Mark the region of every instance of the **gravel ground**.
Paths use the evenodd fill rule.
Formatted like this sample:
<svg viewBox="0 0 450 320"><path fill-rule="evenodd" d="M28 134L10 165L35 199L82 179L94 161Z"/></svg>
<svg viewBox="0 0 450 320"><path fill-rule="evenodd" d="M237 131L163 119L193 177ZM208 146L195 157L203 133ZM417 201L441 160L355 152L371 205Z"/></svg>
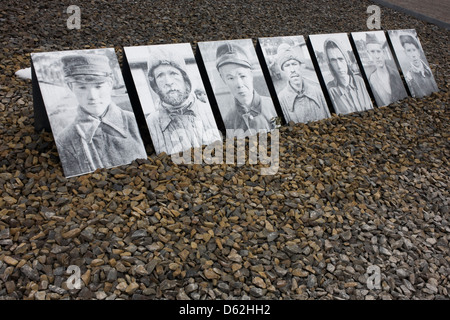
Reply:
<svg viewBox="0 0 450 320"><path fill-rule="evenodd" d="M1 51L0 68L0 299L308 299L450 299L449 216L449 32L388 9L382 9L382 25L385 30L416 28L441 92L421 99L409 98L387 107L356 114L336 117L309 124L286 125L280 128L280 168L274 176L259 175L260 165L175 165L168 156L156 156L149 147L148 159L125 166L65 180L52 134L34 132L31 82L14 77L15 71L29 66L31 52L107 47L114 47L121 61L121 46L166 43L202 41L366 30L368 1L147 1L86 1L81 4L81 30L68 30L66 25L68 1L43 1L35 2L10 0L0 2ZM68 267L79 266L81 289L70 289Z"/></svg>

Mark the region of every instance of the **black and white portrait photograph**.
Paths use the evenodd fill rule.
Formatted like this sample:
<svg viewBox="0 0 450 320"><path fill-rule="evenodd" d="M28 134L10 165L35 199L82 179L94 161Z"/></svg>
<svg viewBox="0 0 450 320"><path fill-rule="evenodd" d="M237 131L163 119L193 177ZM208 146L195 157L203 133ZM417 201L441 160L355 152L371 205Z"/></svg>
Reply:
<svg viewBox="0 0 450 320"><path fill-rule="evenodd" d="M355 32L351 33L359 57L363 67L364 72L368 81L378 107L385 106L407 97L407 93L399 72L393 55L388 44L384 31L370 31L368 32Z"/></svg>
<svg viewBox="0 0 450 320"><path fill-rule="evenodd" d="M234 136L248 136L263 132L270 131L276 127L277 114L268 88L251 39L240 39L236 40L199 42L198 45L218 107L228 134L232 132Z"/></svg>
<svg viewBox="0 0 450 320"><path fill-rule="evenodd" d="M426 96L438 91L437 85L416 32L414 29L409 29L405 30L389 30L388 35L392 44L394 51L399 63L406 82L412 96L419 98Z"/></svg>
<svg viewBox="0 0 450 320"><path fill-rule="evenodd" d="M309 36L319 67L325 83L336 114L345 114L372 109L373 105L360 71L359 67L348 37L347 33L335 33L333 34L322 34Z"/></svg>
<svg viewBox="0 0 450 320"><path fill-rule="evenodd" d="M34 53L31 57L39 86L63 168L66 177L76 176L92 172L99 168L109 168L127 164L137 159L146 159L147 155L124 83L120 69L114 49L77 50L42 53Z"/></svg>
<svg viewBox="0 0 450 320"><path fill-rule="evenodd" d="M168 154L173 154L212 143L221 139L221 135L218 129L191 47L189 43L181 43L179 44L169 44L128 47L124 48L139 98L146 120L154 147L157 154L164 152Z"/></svg>
<svg viewBox="0 0 450 320"><path fill-rule="evenodd" d="M287 122L303 123L320 120L331 116L312 61L303 36L288 36L284 37L258 38L258 40L276 92L282 111Z"/></svg>

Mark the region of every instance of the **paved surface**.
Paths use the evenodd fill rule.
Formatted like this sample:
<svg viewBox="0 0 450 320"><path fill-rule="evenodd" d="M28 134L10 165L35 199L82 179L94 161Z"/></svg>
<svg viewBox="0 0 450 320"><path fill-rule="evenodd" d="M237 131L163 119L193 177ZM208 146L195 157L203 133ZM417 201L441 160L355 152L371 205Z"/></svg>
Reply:
<svg viewBox="0 0 450 320"><path fill-rule="evenodd" d="M450 30L450 0L371 0L374 2L381 5L392 8L396 10L404 12L411 15L428 22L433 23L439 26Z"/></svg>

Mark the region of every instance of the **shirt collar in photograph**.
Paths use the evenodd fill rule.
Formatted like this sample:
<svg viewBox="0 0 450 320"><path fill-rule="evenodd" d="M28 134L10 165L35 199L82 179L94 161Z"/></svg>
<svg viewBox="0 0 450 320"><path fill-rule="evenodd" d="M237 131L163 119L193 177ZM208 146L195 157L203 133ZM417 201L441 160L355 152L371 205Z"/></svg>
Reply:
<svg viewBox="0 0 450 320"><path fill-rule="evenodd" d="M253 91L253 99L249 108L243 105L236 99L235 98L235 103L237 110L240 115L249 114L253 117L255 117L261 114L262 109L261 100L261 96L255 91Z"/></svg>
<svg viewBox="0 0 450 320"><path fill-rule="evenodd" d="M410 71L415 73L419 73L423 76L422 77L430 76L432 73L430 68L421 60L420 59L421 65L420 67L416 67L411 61L410 66Z"/></svg>
<svg viewBox="0 0 450 320"><path fill-rule="evenodd" d="M344 86L336 79L333 80L333 86L336 87L340 95L346 95L349 90L355 90L357 89L355 81L353 76L349 76L349 82L347 86Z"/></svg>
<svg viewBox="0 0 450 320"><path fill-rule="evenodd" d="M105 113L101 118L90 115L80 108L79 107L78 117L76 125L76 129L79 135L85 140L90 143L91 143L94 136L101 123L108 126L124 137L127 137L128 128L128 124L126 120L123 115L122 110L118 106L113 103L111 103Z"/></svg>
<svg viewBox="0 0 450 320"><path fill-rule="evenodd" d="M304 96L316 102L316 104L320 106L320 104L318 100L317 102L317 97L318 96L314 95L314 91L311 85L307 79L303 78L302 88L300 92L294 89L288 80L287 89L287 94L286 96L288 100L288 104L290 107L290 112L294 112L294 104L296 97L301 98Z"/></svg>
<svg viewBox="0 0 450 320"><path fill-rule="evenodd" d="M184 115L189 116L196 116L196 113L194 109L195 101L195 97L191 94L181 105L176 107L170 106L160 100L160 111L164 116L160 117L161 128L164 132L175 117Z"/></svg>

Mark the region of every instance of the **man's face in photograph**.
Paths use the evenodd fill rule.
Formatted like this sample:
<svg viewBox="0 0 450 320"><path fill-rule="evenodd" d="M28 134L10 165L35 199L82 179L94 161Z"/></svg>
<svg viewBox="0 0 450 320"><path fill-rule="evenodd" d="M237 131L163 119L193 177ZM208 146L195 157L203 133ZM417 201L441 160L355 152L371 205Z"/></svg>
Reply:
<svg viewBox="0 0 450 320"><path fill-rule="evenodd" d="M405 43L404 46L405 53L407 56L415 66L420 66L420 56L419 52L417 48L414 44L410 43Z"/></svg>
<svg viewBox="0 0 450 320"><path fill-rule="evenodd" d="M159 94L162 101L168 104L175 106L179 105L185 101L189 95L189 89L186 83L182 73L179 69L169 65L161 65L155 68L154 73L156 84L159 90Z"/></svg>
<svg viewBox="0 0 450 320"><path fill-rule="evenodd" d="M233 64L229 63L231 64L226 64L220 67L220 74L223 80L227 85L230 90L232 95L243 105L250 105L253 99L253 75L251 69L237 64Z"/></svg>
<svg viewBox="0 0 450 320"><path fill-rule="evenodd" d="M348 74L348 67L347 63L343 54L340 50L339 48L336 48L332 47L334 48L329 48L327 49L327 53L331 66L333 69L336 75L341 79L345 78Z"/></svg>
<svg viewBox="0 0 450 320"><path fill-rule="evenodd" d="M104 113L111 102L112 86L112 80L108 80L100 82L88 82L84 83L80 82L74 82L70 84L71 89L75 95L79 105L86 112L94 116L100 116Z"/></svg>
<svg viewBox="0 0 450 320"><path fill-rule="evenodd" d="M385 63L385 59L383 50L381 44L371 43L367 45L367 51L371 59L375 64L377 68L384 67Z"/></svg>
<svg viewBox="0 0 450 320"><path fill-rule="evenodd" d="M301 76L303 69L303 64L302 64L298 61L294 59L291 59L283 63L282 70L290 83L295 84L300 84L302 80Z"/></svg>

